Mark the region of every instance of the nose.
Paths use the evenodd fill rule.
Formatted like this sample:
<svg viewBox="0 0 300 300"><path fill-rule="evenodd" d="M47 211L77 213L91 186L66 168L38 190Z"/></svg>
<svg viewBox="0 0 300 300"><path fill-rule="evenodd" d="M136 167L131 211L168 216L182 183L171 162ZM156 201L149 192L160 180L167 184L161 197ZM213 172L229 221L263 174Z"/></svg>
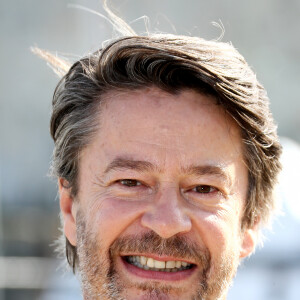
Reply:
<svg viewBox="0 0 300 300"><path fill-rule="evenodd" d="M192 227L192 223L190 218L185 210L184 203L181 203L180 195L179 191L177 192L175 188L169 188L162 191L158 192L153 202L150 207L143 215L141 220L142 226L147 228L157 233L161 237L166 239L171 237L179 233L185 233L190 231Z"/></svg>

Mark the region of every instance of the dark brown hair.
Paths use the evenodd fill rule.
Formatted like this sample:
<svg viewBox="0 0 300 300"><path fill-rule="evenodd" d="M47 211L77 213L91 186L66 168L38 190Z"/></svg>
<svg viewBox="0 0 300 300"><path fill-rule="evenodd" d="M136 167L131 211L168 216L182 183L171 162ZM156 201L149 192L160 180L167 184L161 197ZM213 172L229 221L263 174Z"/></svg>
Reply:
<svg viewBox="0 0 300 300"><path fill-rule="evenodd" d="M274 206L273 190L280 167L279 157L281 150L272 116L269 110L269 101L265 90L257 80L255 75L244 59L234 48L231 44L209 41L200 38L160 34L155 35L141 36L135 35L119 38L111 42L98 51L75 62L59 83L55 91L53 101L53 110L51 120L51 132L55 145L52 168L53 175L66 179L72 194L75 198L78 188L78 158L81 151L89 142L98 125L96 121L102 97L106 93L116 90L131 90L154 86L173 94L187 88L191 88L214 96L227 113L231 115L240 128L244 146L244 158L248 168L249 180L248 196L242 223L244 227L252 227L258 219L263 223L267 221ZM76 249L66 239L66 252L68 261L75 271L77 258Z"/></svg>

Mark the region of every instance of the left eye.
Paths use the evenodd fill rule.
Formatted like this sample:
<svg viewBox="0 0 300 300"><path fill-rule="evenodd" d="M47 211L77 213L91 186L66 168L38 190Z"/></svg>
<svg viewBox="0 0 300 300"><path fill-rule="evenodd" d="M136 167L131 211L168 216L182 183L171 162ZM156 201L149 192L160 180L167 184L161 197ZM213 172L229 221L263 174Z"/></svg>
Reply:
<svg viewBox="0 0 300 300"><path fill-rule="evenodd" d="M194 191L198 193L207 194L207 193L211 193L217 190L216 189L216 188L213 187L208 185L199 185L195 187L194 186L193 191Z"/></svg>
<svg viewBox="0 0 300 300"><path fill-rule="evenodd" d="M133 179L122 179L124 180L119 180L119 183L122 185L130 187L140 186L141 184L142 183L138 181Z"/></svg>

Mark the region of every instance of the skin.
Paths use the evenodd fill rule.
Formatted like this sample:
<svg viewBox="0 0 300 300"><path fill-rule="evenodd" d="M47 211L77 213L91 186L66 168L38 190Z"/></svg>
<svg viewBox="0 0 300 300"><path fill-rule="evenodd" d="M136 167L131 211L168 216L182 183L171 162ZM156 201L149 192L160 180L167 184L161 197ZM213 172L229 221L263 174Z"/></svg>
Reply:
<svg viewBox="0 0 300 300"><path fill-rule="evenodd" d="M241 230L241 224L248 186L247 168L243 160L243 148L238 126L211 97L187 89L174 96L155 88L149 88L144 90L127 92L112 92L106 95L99 116L99 127L90 144L80 153L79 192L74 200L62 177L59 181L60 203L64 221L64 232L71 244L77 246L84 299L225 299L229 285L233 278L240 260L255 250L256 234L254 229L248 228ZM124 265L123 255L143 255L160 260L179 260L194 264L193 272L186 272L181 276L156 277L146 271L136 272ZM165 241L167 246L161 246L160 251L152 243L162 245ZM115 296L107 292L113 285ZM149 242L149 236L153 235L153 242ZM108 273L114 275L107 280ZM202 287L204 281L208 288ZM188 245L181 249L179 245Z"/></svg>

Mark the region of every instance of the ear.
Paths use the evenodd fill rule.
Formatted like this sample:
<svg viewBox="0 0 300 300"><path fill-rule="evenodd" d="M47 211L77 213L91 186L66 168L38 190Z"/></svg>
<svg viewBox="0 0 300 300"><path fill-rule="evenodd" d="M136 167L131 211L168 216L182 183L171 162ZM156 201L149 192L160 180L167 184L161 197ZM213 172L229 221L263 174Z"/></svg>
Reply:
<svg viewBox="0 0 300 300"><path fill-rule="evenodd" d="M76 212L76 205L74 204L74 200L71 194L71 190L68 186L68 181L62 178L59 178L58 181L60 200L60 207L62 215L63 221L63 230L66 237L70 243L74 246L76 246L77 239L76 236L76 218L75 220Z"/></svg>
<svg viewBox="0 0 300 300"><path fill-rule="evenodd" d="M258 229L260 222L260 218L256 218L256 219L252 227L248 228L245 229L242 236L242 242L240 252L240 259L248 256L252 254L254 251L256 247L258 238Z"/></svg>
<svg viewBox="0 0 300 300"><path fill-rule="evenodd" d="M254 252L257 242L257 233L255 229L246 229L243 234L241 247L240 252L240 258L244 258L244 257L248 256Z"/></svg>

